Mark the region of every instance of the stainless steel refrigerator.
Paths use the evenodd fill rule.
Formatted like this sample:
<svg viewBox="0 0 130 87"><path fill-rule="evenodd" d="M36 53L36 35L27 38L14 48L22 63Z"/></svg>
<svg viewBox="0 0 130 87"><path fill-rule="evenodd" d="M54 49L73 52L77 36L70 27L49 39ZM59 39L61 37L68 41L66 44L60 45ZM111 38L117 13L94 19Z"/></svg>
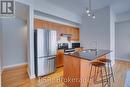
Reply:
<svg viewBox="0 0 130 87"><path fill-rule="evenodd" d="M57 35L56 31L52 30L41 29L37 29L36 31L35 29L34 36L34 44L35 60L35 75L38 76L42 76L55 72L56 68L55 62L56 58L57 44Z"/></svg>

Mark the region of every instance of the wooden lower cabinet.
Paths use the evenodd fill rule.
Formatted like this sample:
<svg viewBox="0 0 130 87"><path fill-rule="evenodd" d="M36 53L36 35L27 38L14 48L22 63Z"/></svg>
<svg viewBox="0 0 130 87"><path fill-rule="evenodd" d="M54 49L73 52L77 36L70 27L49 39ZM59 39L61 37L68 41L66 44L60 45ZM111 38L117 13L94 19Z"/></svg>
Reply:
<svg viewBox="0 0 130 87"><path fill-rule="evenodd" d="M63 65L64 52L64 50L59 50L57 51L56 60L56 67L62 67Z"/></svg>
<svg viewBox="0 0 130 87"><path fill-rule="evenodd" d="M106 58L106 55L104 55L96 59L91 61L87 60L81 58L68 55L65 55L64 61L63 74L63 81L67 87L87 87L89 79L91 67L91 62L97 61L97 60L102 58ZM96 87L98 86L95 86L95 85L92 81L91 79L91 86L88 87ZM94 68L91 73L92 73L92 76L95 72ZM100 85L98 87L102 87Z"/></svg>
<svg viewBox="0 0 130 87"><path fill-rule="evenodd" d="M63 81L67 87L80 87L80 81L79 83L80 77L80 58L77 58L65 55L64 61L63 74Z"/></svg>

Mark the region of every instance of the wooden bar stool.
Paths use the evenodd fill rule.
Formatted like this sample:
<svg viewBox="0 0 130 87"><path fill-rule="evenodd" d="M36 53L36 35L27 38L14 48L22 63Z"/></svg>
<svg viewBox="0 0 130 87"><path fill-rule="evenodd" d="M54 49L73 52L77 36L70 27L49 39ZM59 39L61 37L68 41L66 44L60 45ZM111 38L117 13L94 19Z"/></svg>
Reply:
<svg viewBox="0 0 130 87"><path fill-rule="evenodd" d="M113 71L112 67L111 60L106 58L100 58L102 59L97 59L100 61L107 64L108 70L108 74L107 75L109 79L109 83L110 85L110 80L112 77L114 83L114 78Z"/></svg>
<svg viewBox="0 0 130 87"><path fill-rule="evenodd" d="M89 78L88 82L87 87L89 87L90 83L90 80L93 79L94 83L94 84L102 83L102 87L106 87L104 86L109 85L108 81L107 72L106 68L105 63L98 61L94 62L91 63L90 75L89 73ZM101 78L100 77L101 81L97 81L98 74L100 74ZM95 70L94 71L94 75L92 76L93 67ZM105 71L103 74L103 69ZM103 83L107 82L106 83L106 84ZM105 80L104 78L105 76ZM99 71L100 71L100 72L99 73ZM104 76L104 74L105 74L105 75ZM97 83L97 82L98 82L99 83Z"/></svg>

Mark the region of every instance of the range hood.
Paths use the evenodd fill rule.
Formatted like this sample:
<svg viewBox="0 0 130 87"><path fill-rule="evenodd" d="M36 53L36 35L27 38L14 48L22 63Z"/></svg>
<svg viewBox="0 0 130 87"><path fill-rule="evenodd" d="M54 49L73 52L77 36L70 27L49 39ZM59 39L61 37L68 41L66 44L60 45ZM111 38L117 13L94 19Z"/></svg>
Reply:
<svg viewBox="0 0 130 87"><path fill-rule="evenodd" d="M73 35L71 34L66 34L62 33L61 36L64 37L71 37Z"/></svg>

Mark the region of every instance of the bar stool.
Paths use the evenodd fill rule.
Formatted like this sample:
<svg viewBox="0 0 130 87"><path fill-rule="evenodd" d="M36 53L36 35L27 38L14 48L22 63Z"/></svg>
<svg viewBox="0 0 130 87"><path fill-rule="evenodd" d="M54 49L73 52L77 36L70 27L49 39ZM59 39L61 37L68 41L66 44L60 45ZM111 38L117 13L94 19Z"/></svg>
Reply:
<svg viewBox="0 0 130 87"><path fill-rule="evenodd" d="M109 79L109 83L110 85L110 80L112 77L114 83L114 78L113 71L112 67L111 60L106 58L100 58L102 59L97 59L100 61L107 64L108 70L108 74L107 75Z"/></svg>
<svg viewBox="0 0 130 87"><path fill-rule="evenodd" d="M89 87L90 80L93 79L94 83L95 84L96 84L98 75L99 73L99 68L100 70L101 82L99 80L98 83L103 83L102 84L102 87L105 87L107 85L109 85L108 80L107 74L107 70L105 64L105 63L98 61L94 62L91 62L91 67L90 71L89 78L88 82L87 87ZM94 67L95 68L94 73L93 77L92 74L92 72ZM103 69L105 71L103 74ZM104 86L104 82L106 82L106 83ZM104 78L105 76L105 80ZM106 75L103 75L104 74Z"/></svg>

